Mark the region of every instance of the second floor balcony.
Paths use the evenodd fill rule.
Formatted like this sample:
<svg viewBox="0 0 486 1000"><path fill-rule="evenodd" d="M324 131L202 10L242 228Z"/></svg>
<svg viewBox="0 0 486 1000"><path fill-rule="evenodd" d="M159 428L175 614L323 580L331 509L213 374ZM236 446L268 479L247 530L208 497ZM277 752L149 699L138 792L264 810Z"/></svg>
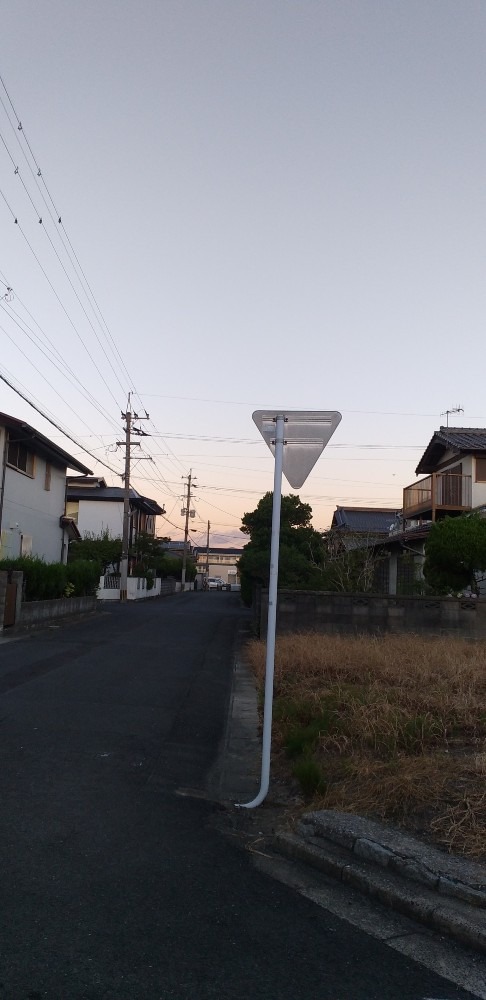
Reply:
<svg viewBox="0 0 486 1000"><path fill-rule="evenodd" d="M403 492L403 518L408 519L420 518L435 521L437 512L456 513L469 511L472 507L472 480L470 475L459 475L446 472L435 473L405 488Z"/></svg>

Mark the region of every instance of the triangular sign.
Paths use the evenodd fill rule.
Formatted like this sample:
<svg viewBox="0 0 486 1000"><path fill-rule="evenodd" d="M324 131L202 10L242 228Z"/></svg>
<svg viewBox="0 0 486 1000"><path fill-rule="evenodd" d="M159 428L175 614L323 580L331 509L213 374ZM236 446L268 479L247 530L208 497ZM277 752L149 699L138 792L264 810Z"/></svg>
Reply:
<svg viewBox="0 0 486 1000"><path fill-rule="evenodd" d="M285 420L283 458L283 473L292 488L301 488L341 420L341 414L337 411L292 411L281 409L259 410L253 413L253 419L269 448L275 455L275 432L277 415L283 415Z"/></svg>

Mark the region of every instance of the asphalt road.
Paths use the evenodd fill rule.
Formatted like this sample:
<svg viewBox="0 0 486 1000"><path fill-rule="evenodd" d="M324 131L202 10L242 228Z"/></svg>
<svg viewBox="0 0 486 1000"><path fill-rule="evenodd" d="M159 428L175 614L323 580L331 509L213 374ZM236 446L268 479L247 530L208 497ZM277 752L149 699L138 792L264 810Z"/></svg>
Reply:
<svg viewBox="0 0 486 1000"><path fill-rule="evenodd" d="M235 633L245 615L235 594L199 592L145 603L111 607L94 618L29 635L17 641L0 643L0 849L1 867L0 1000L249 1000L422 1000L430 998L470 1000L470 995L254 867L250 856L217 829L214 803L178 793L181 788L203 789L221 739L228 702Z"/></svg>

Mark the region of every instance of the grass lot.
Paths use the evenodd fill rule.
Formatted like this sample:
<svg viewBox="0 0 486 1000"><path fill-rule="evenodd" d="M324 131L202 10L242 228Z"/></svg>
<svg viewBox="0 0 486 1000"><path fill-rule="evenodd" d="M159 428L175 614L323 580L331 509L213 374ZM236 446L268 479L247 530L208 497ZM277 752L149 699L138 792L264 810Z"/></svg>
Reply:
<svg viewBox="0 0 486 1000"><path fill-rule="evenodd" d="M311 633L279 637L276 652L273 743L276 767L293 782L298 781L308 809L334 808L390 821L459 854L486 858L486 644L448 637L432 638L410 635L376 637L324 635ZM248 644L248 660L263 687L265 643L254 640Z"/></svg>

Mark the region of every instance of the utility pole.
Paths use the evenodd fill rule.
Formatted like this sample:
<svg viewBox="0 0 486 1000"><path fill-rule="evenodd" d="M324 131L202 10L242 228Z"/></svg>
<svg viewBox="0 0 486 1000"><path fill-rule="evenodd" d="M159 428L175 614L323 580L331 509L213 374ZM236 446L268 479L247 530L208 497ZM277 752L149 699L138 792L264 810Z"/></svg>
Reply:
<svg viewBox="0 0 486 1000"><path fill-rule="evenodd" d="M131 440L132 433L142 436L148 436L143 430L133 427L132 420L141 420L149 419L149 415L145 411L145 416L141 417L131 412L130 405L131 393L128 393L127 412L120 414L125 421L125 440L116 442L118 446L125 448L124 492L124 501L122 547L120 566L120 601L127 601L127 591L130 525L130 483L131 447L141 447L140 442ZM146 460L152 461L151 456L142 456Z"/></svg>
<svg viewBox="0 0 486 1000"><path fill-rule="evenodd" d="M209 577L209 548L210 526L210 522L208 519L207 526L207 533L206 556L206 577Z"/></svg>
<svg viewBox="0 0 486 1000"><path fill-rule="evenodd" d="M195 511L190 509L191 497L192 469L191 469L187 478L187 499L186 506L181 509L181 514L185 516L184 542L183 553L183 558L181 580L181 590L185 591L187 556L187 546L189 530L189 517L195 517Z"/></svg>

